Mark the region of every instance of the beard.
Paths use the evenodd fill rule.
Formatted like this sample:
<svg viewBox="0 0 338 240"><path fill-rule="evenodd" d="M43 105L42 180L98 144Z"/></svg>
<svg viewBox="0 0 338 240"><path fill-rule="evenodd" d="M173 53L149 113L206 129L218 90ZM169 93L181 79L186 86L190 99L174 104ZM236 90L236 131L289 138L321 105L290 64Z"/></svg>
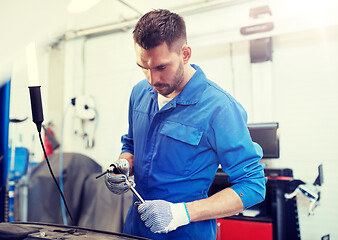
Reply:
<svg viewBox="0 0 338 240"><path fill-rule="evenodd" d="M171 84L164 83L166 84L159 83L155 84L154 87L157 92L162 95L165 96L169 95L177 89L183 81L184 79L184 64L182 63L181 62L177 70L172 79L173 79Z"/></svg>

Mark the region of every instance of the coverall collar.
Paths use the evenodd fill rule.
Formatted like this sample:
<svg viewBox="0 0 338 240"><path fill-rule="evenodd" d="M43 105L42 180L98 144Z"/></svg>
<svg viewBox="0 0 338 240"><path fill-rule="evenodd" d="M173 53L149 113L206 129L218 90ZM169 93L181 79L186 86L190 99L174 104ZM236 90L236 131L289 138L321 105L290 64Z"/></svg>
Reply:
<svg viewBox="0 0 338 240"><path fill-rule="evenodd" d="M206 77L204 73L200 67L194 64L190 64L196 71L192 77L188 82L183 89L172 101L176 102L176 104L185 105L192 105L197 103L201 97L201 96L207 85L206 80L205 82ZM157 93L153 87L149 86L149 88L148 88L153 95L157 97Z"/></svg>

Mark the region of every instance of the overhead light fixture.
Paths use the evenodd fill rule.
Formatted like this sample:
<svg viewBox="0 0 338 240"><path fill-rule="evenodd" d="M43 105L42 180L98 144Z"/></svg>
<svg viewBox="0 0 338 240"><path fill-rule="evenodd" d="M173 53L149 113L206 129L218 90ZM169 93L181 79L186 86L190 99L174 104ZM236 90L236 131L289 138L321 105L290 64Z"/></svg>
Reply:
<svg viewBox="0 0 338 240"><path fill-rule="evenodd" d="M270 16L272 16L271 10L270 10L269 6L266 5L264 6L253 8L251 8L250 11L249 16L254 19Z"/></svg>
<svg viewBox="0 0 338 240"><path fill-rule="evenodd" d="M99 2L102 0L71 0L67 8L68 12L73 13L79 13L84 12L90 9L94 6Z"/></svg>
<svg viewBox="0 0 338 240"><path fill-rule="evenodd" d="M243 35L247 35L261 33L271 31L274 29L274 24L271 20L270 18L272 15L270 8L266 5L267 6L263 6L250 9L249 15L253 20L254 22L258 20L260 22L252 25L246 26L240 28L240 33ZM264 21L266 20L266 22L262 22L260 19Z"/></svg>
<svg viewBox="0 0 338 240"><path fill-rule="evenodd" d="M274 25L273 22L266 22L268 23L264 23L253 25L242 27L240 29L240 33L243 35L247 35L259 33L271 31L274 29Z"/></svg>

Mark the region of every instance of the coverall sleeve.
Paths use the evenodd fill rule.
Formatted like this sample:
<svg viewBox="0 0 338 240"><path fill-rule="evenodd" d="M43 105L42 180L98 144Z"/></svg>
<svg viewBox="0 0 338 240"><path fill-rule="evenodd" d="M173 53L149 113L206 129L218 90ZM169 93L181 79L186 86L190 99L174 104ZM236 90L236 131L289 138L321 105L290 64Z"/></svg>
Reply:
<svg viewBox="0 0 338 240"><path fill-rule="evenodd" d="M132 91L129 102L128 122L129 123L128 132L128 133L122 136L121 139L122 145L122 149L121 154L126 152L130 153L134 155L134 150L133 131L133 120L132 122L133 116L133 91Z"/></svg>
<svg viewBox="0 0 338 240"><path fill-rule="evenodd" d="M265 185L267 180L264 176L264 166L259 162L263 155L261 147L256 143L252 142L247 126L247 114L243 107L238 103L232 100L226 107L219 110L212 123L213 145L214 147L223 170L229 177L229 182L234 185L230 187L238 194L242 201L245 209L254 205L264 200L265 196Z"/></svg>

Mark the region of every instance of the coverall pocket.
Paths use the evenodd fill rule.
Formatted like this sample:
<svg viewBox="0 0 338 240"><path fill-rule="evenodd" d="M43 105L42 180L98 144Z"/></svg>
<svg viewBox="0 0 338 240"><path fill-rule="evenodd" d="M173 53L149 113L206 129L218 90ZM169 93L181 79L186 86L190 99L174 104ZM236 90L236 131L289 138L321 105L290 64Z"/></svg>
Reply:
<svg viewBox="0 0 338 240"><path fill-rule="evenodd" d="M203 131L195 127L185 125L177 122L167 121L162 128L160 132L161 134L165 135L174 139L191 145L196 146L199 144L203 134Z"/></svg>

